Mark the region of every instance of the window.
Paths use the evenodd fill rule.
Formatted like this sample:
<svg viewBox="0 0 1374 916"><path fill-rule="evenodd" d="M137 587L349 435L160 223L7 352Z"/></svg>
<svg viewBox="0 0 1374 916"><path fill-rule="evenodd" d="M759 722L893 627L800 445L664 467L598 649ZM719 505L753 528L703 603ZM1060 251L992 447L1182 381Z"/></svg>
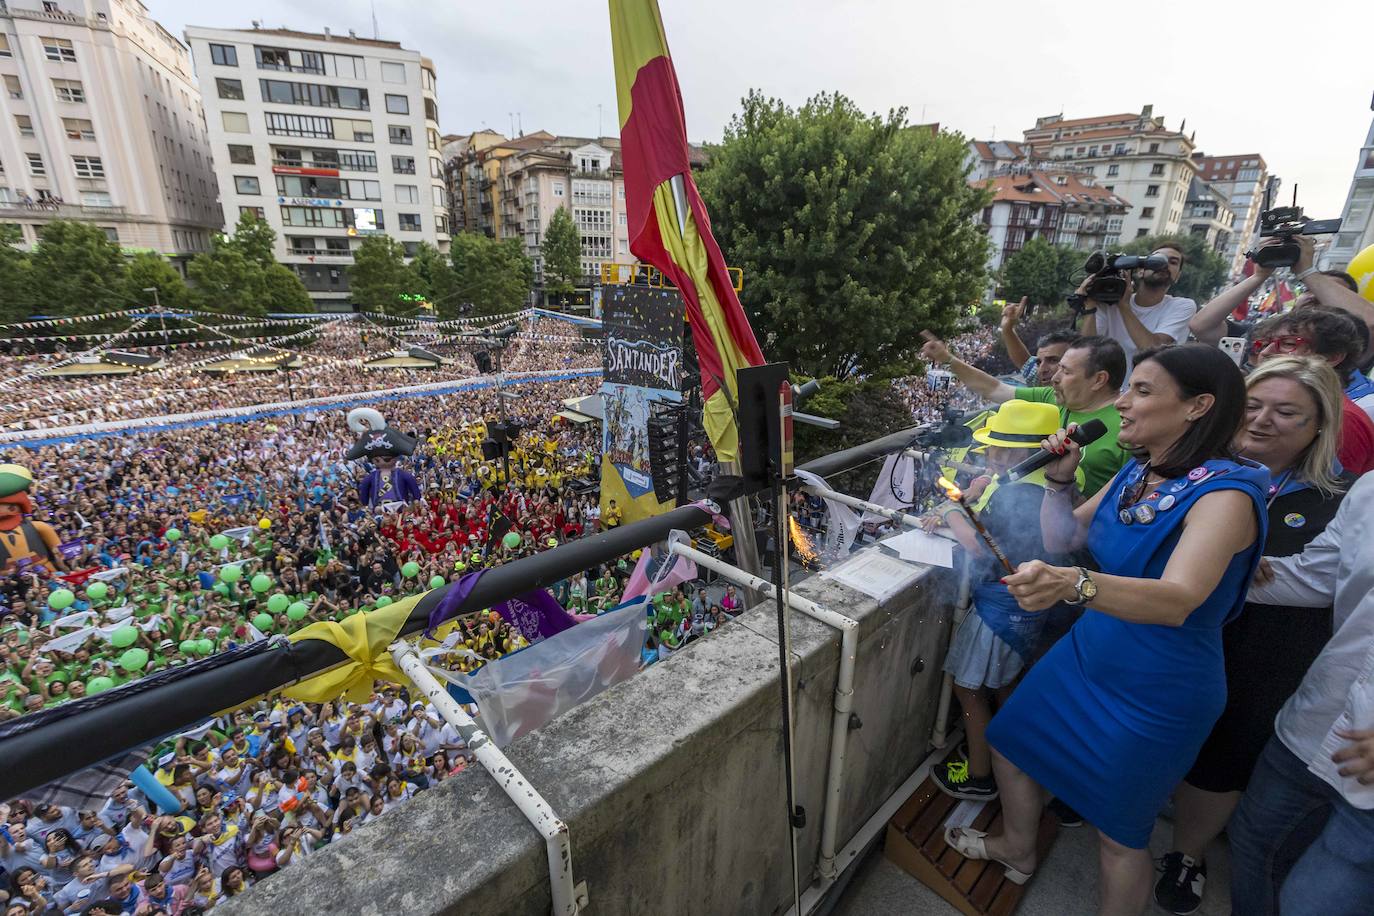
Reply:
<svg viewBox="0 0 1374 916"><path fill-rule="evenodd" d="M269 112L265 114L268 134L329 139L335 136L333 123L330 118L301 115L292 115ZM247 132L247 123L245 115L243 132ZM342 124L351 123L341 121Z"/></svg>
<svg viewBox="0 0 1374 916"><path fill-rule="evenodd" d="M392 166L393 172L400 174L416 174L415 162L414 157L400 156L392 156Z"/></svg>
<svg viewBox="0 0 1374 916"><path fill-rule="evenodd" d="M16 115L15 118L18 130L21 137L34 137L35 133L30 116L24 115Z"/></svg>
<svg viewBox="0 0 1374 916"><path fill-rule="evenodd" d="M401 203L415 204L419 203L418 187L410 185L397 185L395 189L395 196L396 202Z"/></svg>
<svg viewBox="0 0 1374 916"><path fill-rule="evenodd" d="M363 151L345 151L337 151L336 167L342 170L369 172L378 172L377 160L374 153ZM318 164L321 160L321 153L327 152L318 150L315 153L315 160ZM332 154L335 151L326 151Z"/></svg>
<svg viewBox="0 0 1374 916"><path fill-rule="evenodd" d="M280 80L260 79L259 83L262 100L269 103L299 105L356 110L370 110L368 93L364 89Z"/></svg>
<svg viewBox="0 0 1374 916"><path fill-rule="evenodd" d="M83 86L80 81L52 79L56 96L59 101L78 103L84 102L85 98Z"/></svg>
<svg viewBox="0 0 1374 916"><path fill-rule="evenodd" d="M1106 185L1105 190L1109 193L1114 193L1114 185Z"/></svg>
<svg viewBox="0 0 1374 916"><path fill-rule="evenodd" d="M396 114L409 114L409 101L407 96L402 95L386 94L385 99L386 112Z"/></svg>
<svg viewBox="0 0 1374 916"><path fill-rule="evenodd" d="M94 140L95 136L92 123L89 119L63 118L62 120L65 133L68 138L74 140Z"/></svg>
<svg viewBox="0 0 1374 916"><path fill-rule="evenodd" d="M624 227L627 225L627 214L622 211L617 214L617 222L619 226Z"/></svg>
<svg viewBox="0 0 1374 916"><path fill-rule="evenodd" d="M1258 181L1259 177L1259 169L1255 168L1247 168L1239 170L1238 179L1242 181Z"/></svg>
<svg viewBox="0 0 1374 916"><path fill-rule="evenodd" d="M82 191L80 197L81 205L87 207L110 207L114 205L110 193L106 191Z"/></svg>
<svg viewBox="0 0 1374 916"><path fill-rule="evenodd" d="M119 235L116 227L99 227L109 241L115 244L119 244Z"/></svg>
<svg viewBox="0 0 1374 916"><path fill-rule="evenodd" d="M259 195L261 192L259 179L254 176L234 176L236 192L245 195Z"/></svg>
<svg viewBox="0 0 1374 916"><path fill-rule="evenodd" d="M7 59L12 58L12 52L10 48L7 35L0 33L0 59Z"/></svg>
<svg viewBox="0 0 1374 916"><path fill-rule="evenodd" d="M41 39L45 55L48 60L60 62L76 62L76 57L71 40L47 37Z"/></svg>
<svg viewBox="0 0 1374 916"><path fill-rule="evenodd" d="M40 153L26 153L26 156L30 175L36 177L42 177L46 175L46 170Z"/></svg>
<svg viewBox="0 0 1374 916"><path fill-rule="evenodd" d="M618 239L618 255L628 255L628 242L624 239Z"/></svg>
<svg viewBox="0 0 1374 916"><path fill-rule="evenodd" d="M1164 163L1156 163L1152 165L1150 176L1160 176L1164 175Z"/></svg>
<svg viewBox="0 0 1374 916"><path fill-rule="evenodd" d="M424 101L425 116L427 120L438 123L439 119L437 105L433 99L425 98Z"/></svg>
<svg viewBox="0 0 1374 916"><path fill-rule="evenodd" d="M1149 231L1145 228L1139 228L1136 232L1136 238L1141 238L1146 236Z"/></svg>
<svg viewBox="0 0 1374 916"><path fill-rule="evenodd" d="M1119 175L1119 165L1115 164L1109 165L1106 173L1107 177L1114 177Z"/></svg>
<svg viewBox="0 0 1374 916"><path fill-rule="evenodd" d="M102 158L91 156L72 156L77 177L84 178L105 178Z"/></svg>
<svg viewBox="0 0 1374 916"><path fill-rule="evenodd" d="M249 133L250 131L247 114L238 112L226 112L221 113L222 124L225 132L234 133ZM273 116L269 115L269 120Z"/></svg>
<svg viewBox="0 0 1374 916"><path fill-rule="evenodd" d="M397 84L402 84L406 82L405 66L403 63L389 62L381 62L381 77L383 82Z"/></svg>
<svg viewBox="0 0 1374 916"><path fill-rule="evenodd" d="M237 67L238 65L236 48L232 45L210 44L209 46L211 54L212 62L217 65Z"/></svg>
<svg viewBox="0 0 1374 916"><path fill-rule="evenodd" d="M420 242L408 241L402 243L403 247L403 256L406 258L411 258L415 257L419 250Z"/></svg>
<svg viewBox="0 0 1374 916"><path fill-rule="evenodd" d="M442 186L436 185L432 187L432 203L435 208L447 208L447 202L445 188Z"/></svg>
<svg viewBox="0 0 1374 916"><path fill-rule="evenodd" d="M1160 186L1153 184L1147 186L1145 193L1145 197L1158 197L1159 195Z"/></svg>
<svg viewBox="0 0 1374 916"><path fill-rule="evenodd" d="M1095 166L1085 166L1085 172L1089 175L1096 175Z"/></svg>
<svg viewBox="0 0 1374 916"><path fill-rule="evenodd" d="M390 142L396 145L412 145L412 133L409 127L401 125L389 125L388 129Z"/></svg>
<svg viewBox="0 0 1374 916"><path fill-rule="evenodd" d="M430 165L430 173L432 178L439 179L443 177L443 167L440 159L432 157L429 159Z"/></svg>
<svg viewBox="0 0 1374 916"><path fill-rule="evenodd" d="M259 206L239 206L239 212L240 216L251 213L257 219L265 222L265 212L263 208Z"/></svg>
<svg viewBox="0 0 1374 916"><path fill-rule="evenodd" d="M1149 153L1158 153L1160 149L1160 143L1150 143L1149 146Z"/></svg>
<svg viewBox="0 0 1374 916"><path fill-rule="evenodd" d="M435 224L436 232L443 234L449 233L449 225L447 216L443 215L436 215L435 220Z"/></svg>
<svg viewBox="0 0 1374 916"><path fill-rule="evenodd" d="M1143 207L1140 213L1141 218L1147 219L1154 217L1155 209L1152 207Z"/></svg>
<svg viewBox="0 0 1374 916"><path fill-rule="evenodd" d="M4 81L5 87L8 97L12 99L23 99L23 94L21 85L17 76L13 75L4 75Z"/></svg>
<svg viewBox="0 0 1374 916"><path fill-rule="evenodd" d="M346 256L350 254L350 245L347 238L332 238L325 238L325 248L328 254Z"/></svg>
<svg viewBox="0 0 1374 916"><path fill-rule="evenodd" d="M356 142L373 142L373 130L371 121L344 119L334 119L334 138L346 140L350 139Z"/></svg>
<svg viewBox="0 0 1374 916"><path fill-rule="evenodd" d="M399 228L404 231L420 231L421 227L420 214L400 213L398 217Z"/></svg>
<svg viewBox="0 0 1374 916"><path fill-rule="evenodd" d="M439 132L431 128L432 129L427 129L428 145L430 150L438 151L440 148L440 137Z"/></svg>
<svg viewBox="0 0 1374 916"><path fill-rule="evenodd" d="M555 184L553 187L553 196L560 198L564 196L564 188L562 184Z"/></svg>
<svg viewBox="0 0 1374 916"><path fill-rule="evenodd" d="M340 208L327 208L292 206L282 206L281 211L283 225L295 227L334 228L347 228L346 216L347 212Z"/></svg>
<svg viewBox="0 0 1374 916"><path fill-rule="evenodd" d="M218 95L222 99L240 100L244 99L242 81L238 79L217 78L215 79Z"/></svg>
<svg viewBox="0 0 1374 916"><path fill-rule="evenodd" d="M242 145L228 144L229 161L234 164L255 164L255 156L253 147L248 145Z"/></svg>

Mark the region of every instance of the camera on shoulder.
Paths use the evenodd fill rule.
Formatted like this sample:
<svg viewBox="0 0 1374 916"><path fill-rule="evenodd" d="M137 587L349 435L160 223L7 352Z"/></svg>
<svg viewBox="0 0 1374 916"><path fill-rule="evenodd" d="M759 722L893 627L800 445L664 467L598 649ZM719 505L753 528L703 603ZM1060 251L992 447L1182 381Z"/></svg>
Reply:
<svg viewBox="0 0 1374 916"><path fill-rule="evenodd" d="M1094 302L1109 304L1117 302L1128 292L1131 272L1138 270L1153 272L1168 269L1168 259L1161 255L1150 255L1146 256L1093 252L1083 266L1090 278L1083 295Z"/></svg>
<svg viewBox="0 0 1374 916"><path fill-rule="evenodd" d="M1260 238L1281 238L1280 244L1258 247L1245 253L1258 267L1269 269L1294 266L1298 263L1301 253L1296 237L1300 235L1312 235L1333 234L1339 231L1342 219L1314 220L1305 216L1301 207L1297 206L1297 189L1295 184L1292 206L1272 208L1271 201L1274 183L1266 187L1264 207L1260 214Z"/></svg>

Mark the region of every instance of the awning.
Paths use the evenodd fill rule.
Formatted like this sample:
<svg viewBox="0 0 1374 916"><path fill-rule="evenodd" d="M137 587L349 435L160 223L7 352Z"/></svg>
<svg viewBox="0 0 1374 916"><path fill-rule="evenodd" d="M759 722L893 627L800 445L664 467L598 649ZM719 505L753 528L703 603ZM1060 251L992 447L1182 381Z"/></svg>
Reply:
<svg viewBox="0 0 1374 916"><path fill-rule="evenodd" d="M597 418L592 417L570 410L562 410L554 415L563 418L571 422L582 424L585 423L594 422Z"/></svg>

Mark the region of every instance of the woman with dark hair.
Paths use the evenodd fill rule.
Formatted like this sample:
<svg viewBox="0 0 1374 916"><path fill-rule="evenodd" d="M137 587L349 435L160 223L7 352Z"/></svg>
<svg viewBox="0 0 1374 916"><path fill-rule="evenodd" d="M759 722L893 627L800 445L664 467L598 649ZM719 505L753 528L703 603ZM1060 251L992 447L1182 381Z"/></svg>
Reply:
<svg viewBox="0 0 1374 916"><path fill-rule="evenodd" d="M1135 455L1110 484L1075 509L1072 503L1074 473L1082 453L1062 429L1043 444L1062 456L1047 466L1041 521L1046 547L1059 553L1088 545L1102 572L1029 561L1003 580L1024 610L1041 611L1061 601L1088 605L1084 615L1031 671L988 727L1003 810L1003 832L994 836L967 828L947 828L946 841L964 855L1004 863L1009 881L1024 882L1035 868L1038 825L1047 794L1053 794L1097 827L1100 835L1100 913L1116 916L1144 911L1154 871L1147 845L1158 812L1190 766L1226 703L1221 627L1239 613L1264 542L1269 471L1234 454L1232 443L1245 418L1246 392L1242 374L1226 355L1204 344L1150 349L1139 354L1128 386L1116 402L1122 421L1120 439Z"/></svg>

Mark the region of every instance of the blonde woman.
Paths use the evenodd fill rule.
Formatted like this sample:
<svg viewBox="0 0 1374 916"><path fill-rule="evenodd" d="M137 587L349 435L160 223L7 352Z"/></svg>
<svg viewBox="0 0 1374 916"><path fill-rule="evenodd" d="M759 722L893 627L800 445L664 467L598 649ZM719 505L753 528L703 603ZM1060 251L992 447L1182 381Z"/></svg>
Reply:
<svg viewBox="0 0 1374 916"><path fill-rule="evenodd" d="M1246 603L1240 616L1222 631L1228 692L1226 708L1175 794L1174 849L1163 858L1163 872L1154 889L1155 902L1173 914L1189 914L1200 906L1206 878L1205 848L1223 831L1271 734L1276 714L1295 689L1332 633L1332 610ZM1267 359L1247 377L1246 420L1234 445L1241 455L1266 466L1273 475L1267 499L1269 525L1263 554L1280 557L1299 553L1333 518L1352 477L1334 472L1344 397L1338 377L1326 361L1301 355Z"/></svg>

